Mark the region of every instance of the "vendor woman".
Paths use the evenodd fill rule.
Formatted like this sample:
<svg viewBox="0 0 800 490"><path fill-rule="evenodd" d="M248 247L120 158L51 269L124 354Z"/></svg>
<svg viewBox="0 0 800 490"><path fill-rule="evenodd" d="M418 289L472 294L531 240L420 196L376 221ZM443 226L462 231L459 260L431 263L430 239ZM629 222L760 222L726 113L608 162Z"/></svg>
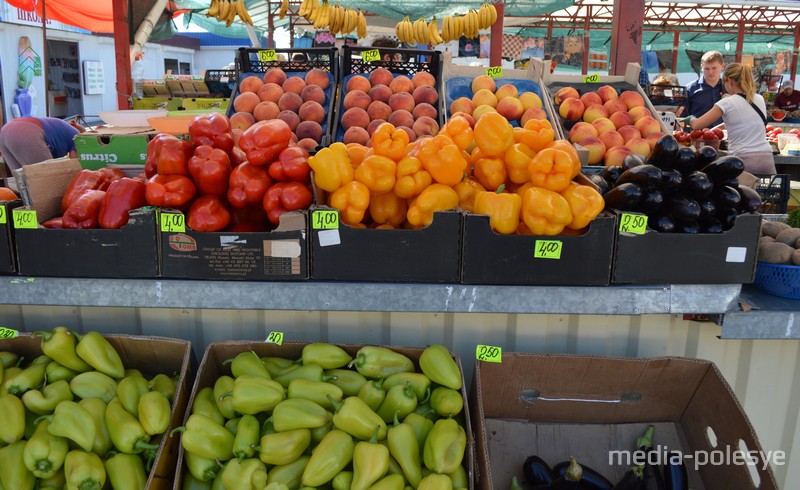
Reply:
<svg viewBox="0 0 800 490"><path fill-rule="evenodd" d="M13 171L27 164L37 163L54 158L68 156L73 159L76 155L76 148L74 140L74 136L83 131L82 127L73 121L68 122L61 119L48 117L22 117L10 121L0 129L0 151L9 170Z"/></svg>

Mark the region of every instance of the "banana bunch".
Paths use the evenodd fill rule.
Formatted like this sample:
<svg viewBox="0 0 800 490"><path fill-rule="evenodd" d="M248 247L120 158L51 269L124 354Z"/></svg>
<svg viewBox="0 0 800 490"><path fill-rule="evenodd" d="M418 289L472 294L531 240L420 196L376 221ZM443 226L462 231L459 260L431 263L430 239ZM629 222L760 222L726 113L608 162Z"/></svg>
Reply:
<svg viewBox="0 0 800 490"><path fill-rule="evenodd" d="M318 0L302 0L297 14L303 17L310 21L314 21L311 17L314 11L319 8L319 4Z"/></svg>
<svg viewBox="0 0 800 490"><path fill-rule="evenodd" d="M428 25L428 40L431 45L437 45L443 43L444 41L439 31L435 16Z"/></svg>
<svg viewBox="0 0 800 490"><path fill-rule="evenodd" d="M470 9L467 14L463 15L464 21L464 35L469 39L473 39L478 37L479 26L478 25L478 13L474 9Z"/></svg>
<svg viewBox="0 0 800 490"><path fill-rule="evenodd" d="M289 5L289 1L287 0L282 0L281 3L279 11L279 18L282 19L285 17L288 11Z"/></svg>
<svg viewBox="0 0 800 490"><path fill-rule="evenodd" d="M417 44L427 44L429 40L428 24L424 18L418 18L413 24L413 30L414 38Z"/></svg>
<svg viewBox="0 0 800 490"><path fill-rule="evenodd" d="M410 44L415 42L414 29L412 23L407 15L403 20L397 23L395 28L396 36L398 40L404 43Z"/></svg>
<svg viewBox="0 0 800 490"><path fill-rule="evenodd" d="M314 16L313 25L315 29L320 29L328 27L330 24L330 17L331 9L330 5L327 0L323 0L323 1L319 8L311 15Z"/></svg>
<svg viewBox="0 0 800 490"><path fill-rule="evenodd" d="M237 15L242 22L252 25L252 20L247 10L243 0L212 0L206 14L207 17L214 17L219 22L224 22L228 28L234 21Z"/></svg>
<svg viewBox="0 0 800 490"><path fill-rule="evenodd" d="M497 12L495 6L491 3L484 3L478 11L478 25L479 29L485 29L491 27L496 22L497 18Z"/></svg>
<svg viewBox="0 0 800 490"><path fill-rule="evenodd" d="M361 11L357 11L350 8L345 8L337 4L330 4L327 0L323 0L321 4L319 0L302 0L298 11L298 15L305 18L312 23L315 29L329 29L330 33L334 35L341 34L348 34L356 31L358 38L365 38L367 29L366 18ZM288 0L281 0L287 3L288 10Z"/></svg>
<svg viewBox="0 0 800 490"><path fill-rule="evenodd" d="M332 7L331 20L329 27L331 34L349 34L358 28L359 24L359 13L352 9L342 7L337 4Z"/></svg>
<svg viewBox="0 0 800 490"><path fill-rule="evenodd" d="M459 39L463 35L465 34L465 22L464 17L456 15L445 17L443 21L442 38L444 42L448 42Z"/></svg>
<svg viewBox="0 0 800 490"><path fill-rule="evenodd" d="M360 39L367 37L367 25L366 18L363 13L363 12L359 10L358 16L357 33L357 37Z"/></svg>

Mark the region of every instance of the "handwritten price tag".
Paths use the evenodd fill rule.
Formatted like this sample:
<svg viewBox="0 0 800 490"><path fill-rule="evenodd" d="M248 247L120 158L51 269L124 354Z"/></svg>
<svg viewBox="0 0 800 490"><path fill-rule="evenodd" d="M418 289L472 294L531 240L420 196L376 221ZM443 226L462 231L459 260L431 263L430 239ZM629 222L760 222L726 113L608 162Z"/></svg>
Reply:
<svg viewBox="0 0 800 490"><path fill-rule="evenodd" d="M337 211L331 210L325 210L323 211L314 211L312 219L312 229L339 229L339 216Z"/></svg>
<svg viewBox="0 0 800 490"><path fill-rule="evenodd" d="M495 78L499 78L503 76L503 70L502 66L496 66L492 67L489 67L485 69L485 74L490 77Z"/></svg>
<svg viewBox="0 0 800 490"><path fill-rule="evenodd" d="M277 61L277 55L275 49L269 50L259 50L257 53L260 62Z"/></svg>
<svg viewBox="0 0 800 490"><path fill-rule="evenodd" d="M378 49L368 50L362 51L362 60L367 63L380 60L381 58L380 53Z"/></svg>
<svg viewBox="0 0 800 490"><path fill-rule="evenodd" d="M7 218L6 207L4 206L0 206L0 224L7 224Z"/></svg>
<svg viewBox="0 0 800 490"><path fill-rule="evenodd" d="M476 359L480 361L489 362L502 363L502 348L500 347L479 344L476 347Z"/></svg>
<svg viewBox="0 0 800 490"><path fill-rule="evenodd" d="M9 338L14 338L18 336L18 332L15 330L3 327L0 327L0 339Z"/></svg>
<svg viewBox="0 0 800 490"><path fill-rule="evenodd" d="M160 213L160 227L162 232L185 232L185 216L181 213Z"/></svg>
<svg viewBox="0 0 800 490"><path fill-rule="evenodd" d="M16 208L13 212L13 226L17 229L38 229L38 222L37 215L35 210L17 210Z"/></svg>
<svg viewBox="0 0 800 490"><path fill-rule="evenodd" d="M592 74L594 75L589 75L583 78L583 83L598 83L602 80L600 80L600 75L598 74Z"/></svg>
<svg viewBox="0 0 800 490"><path fill-rule="evenodd" d="M536 240L534 254L534 258L554 259L558 260L561 258L562 246L562 242L555 240Z"/></svg>
<svg viewBox="0 0 800 490"><path fill-rule="evenodd" d="M620 222L619 231L623 233L628 233L641 235L645 234L646 230L648 217L645 215L623 213Z"/></svg>
<svg viewBox="0 0 800 490"><path fill-rule="evenodd" d="M270 332L265 341L267 343L271 343L279 345L282 345L284 335L283 332Z"/></svg>

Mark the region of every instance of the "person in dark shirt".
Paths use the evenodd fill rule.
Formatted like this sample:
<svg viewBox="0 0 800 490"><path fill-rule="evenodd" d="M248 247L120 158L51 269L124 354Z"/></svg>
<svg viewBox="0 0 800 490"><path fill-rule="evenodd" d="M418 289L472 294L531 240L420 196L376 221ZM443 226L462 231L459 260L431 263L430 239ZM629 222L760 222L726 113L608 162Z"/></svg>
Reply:
<svg viewBox="0 0 800 490"><path fill-rule="evenodd" d="M781 90L775 98L773 105L776 110L784 111L786 115L782 122L793 123L800 122L800 91L794 90L792 80L784 80L781 85Z"/></svg>
<svg viewBox="0 0 800 490"><path fill-rule="evenodd" d="M678 111L677 116L693 116L698 117L707 114L722 97L725 91L721 78L722 71L724 67L724 61L721 53L717 51L708 51L701 57L701 65L703 73L698 80L691 82L686 89L686 95L683 107ZM722 118L710 125L712 127L722 123Z"/></svg>
<svg viewBox="0 0 800 490"><path fill-rule="evenodd" d="M61 119L48 117L22 117L10 121L0 129L0 151L9 170L13 171L26 165L64 156L76 157L76 150L74 136L83 131L82 127L73 121L68 122Z"/></svg>

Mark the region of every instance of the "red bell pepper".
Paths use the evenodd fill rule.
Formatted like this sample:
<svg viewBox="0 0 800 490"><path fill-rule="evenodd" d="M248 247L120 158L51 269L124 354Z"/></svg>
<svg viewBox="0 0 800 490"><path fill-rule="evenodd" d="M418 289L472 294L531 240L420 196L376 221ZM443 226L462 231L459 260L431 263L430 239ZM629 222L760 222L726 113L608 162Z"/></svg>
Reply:
<svg viewBox="0 0 800 490"><path fill-rule="evenodd" d="M279 119L268 120L260 121L246 129L239 140L239 146L245 153L249 162L255 165L266 165L272 162L279 156L280 152L287 148L292 137L292 131L287 123Z"/></svg>
<svg viewBox="0 0 800 490"><path fill-rule="evenodd" d="M56 229L63 229L63 217L59 216L46 221L42 223L43 228Z"/></svg>
<svg viewBox="0 0 800 490"><path fill-rule="evenodd" d="M99 190L88 190L74 201L64 213L62 222L64 228L71 229L89 229L98 227L98 221L99 211L106 192Z"/></svg>
<svg viewBox="0 0 800 490"><path fill-rule="evenodd" d="M188 165L188 160L192 154L192 148L188 141L175 138L172 140L167 140L162 144L157 161L157 173L160 175L182 175L189 176Z"/></svg>
<svg viewBox="0 0 800 490"><path fill-rule="evenodd" d="M78 172L69 184L63 195L61 203L61 212L64 213L71 205L77 199L87 191L92 190L106 190L110 184L108 173L85 169Z"/></svg>
<svg viewBox="0 0 800 490"><path fill-rule="evenodd" d="M188 162L188 166L190 174L200 195L205 195L209 194L219 196L223 196L227 193L229 177L231 173L231 169L230 160L227 153L220 149L205 145L196 147L193 155Z"/></svg>
<svg viewBox="0 0 800 490"><path fill-rule="evenodd" d="M187 214L187 224L192 230L202 232L212 232L224 230L230 222L231 216L226 202L220 197L212 195L206 195L200 197L194 201Z"/></svg>
<svg viewBox="0 0 800 490"><path fill-rule="evenodd" d="M277 181L294 181L308 184L310 181L310 174L311 168L308 162L309 154L303 147L297 146L291 146L286 148L279 154L278 159L270 164L268 170L270 176Z"/></svg>
<svg viewBox="0 0 800 490"><path fill-rule="evenodd" d="M282 182L272 185L267 191L263 200L263 207L267 213L267 217L271 223L278 225L280 216L285 212L295 210L308 208L312 201L312 194L308 186L298 182Z"/></svg>
<svg viewBox="0 0 800 490"><path fill-rule="evenodd" d="M152 138L148 143L146 153L146 160L144 169L146 178L149 179L157 173L158 158L162 147L165 141L174 139L178 139L174 135L163 133L159 133Z"/></svg>
<svg viewBox="0 0 800 490"><path fill-rule="evenodd" d="M273 183L268 174L267 170L262 166L256 166L246 162L241 165L233 169L230 175L227 196L228 202L235 208L243 208L253 205L260 205L267 190Z"/></svg>
<svg viewBox="0 0 800 490"><path fill-rule="evenodd" d="M193 182L187 177L179 175L157 175L148 180L146 187L146 203L151 206L165 207L170 208L183 209L196 194L196 188Z"/></svg>
<svg viewBox="0 0 800 490"><path fill-rule="evenodd" d="M146 205L146 186L143 182L126 177L115 181L111 184L106 192L105 197L100 207L98 220L101 228L112 229L117 229L121 228L129 222L129 211Z"/></svg>
<svg viewBox="0 0 800 490"><path fill-rule="evenodd" d="M233 150L229 154L232 167L236 167L247 161L247 157L243 150L237 146L234 146Z"/></svg>
<svg viewBox="0 0 800 490"><path fill-rule="evenodd" d="M121 169L114 167L105 167L98 170L100 172L104 174L108 177L109 182L113 182L122 178L126 177L125 173Z"/></svg>
<svg viewBox="0 0 800 490"><path fill-rule="evenodd" d="M191 146L195 148L202 145L208 145L222 150L227 153L231 152L234 146L234 138L229 119L225 115L218 113L212 113L196 116L189 125L189 135Z"/></svg>

